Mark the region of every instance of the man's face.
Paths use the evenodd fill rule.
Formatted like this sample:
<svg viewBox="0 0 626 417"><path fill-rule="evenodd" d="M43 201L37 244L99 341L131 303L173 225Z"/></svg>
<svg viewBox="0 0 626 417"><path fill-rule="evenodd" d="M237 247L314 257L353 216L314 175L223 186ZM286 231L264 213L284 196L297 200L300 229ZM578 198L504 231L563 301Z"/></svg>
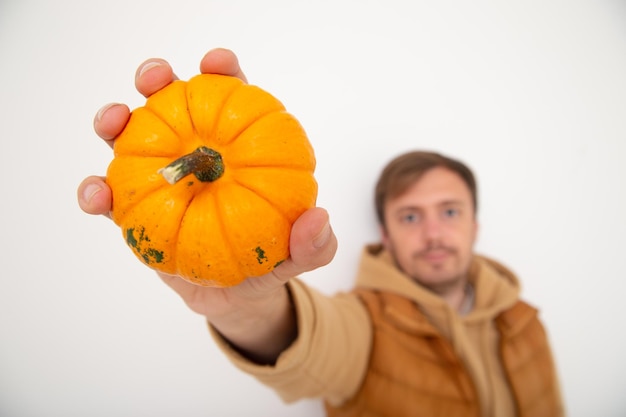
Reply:
<svg viewBox="0 0 626 417"><path fill-rule="evenodd" d="M448 169L437 167L428 171L403 194L385 203L385 226L382 231L383 243L393 256L399 268L414 280L436 292L442 291L455 284L464 283L471 260L478 227L475 217L472 197L468 187L459 175Z"/></svg>

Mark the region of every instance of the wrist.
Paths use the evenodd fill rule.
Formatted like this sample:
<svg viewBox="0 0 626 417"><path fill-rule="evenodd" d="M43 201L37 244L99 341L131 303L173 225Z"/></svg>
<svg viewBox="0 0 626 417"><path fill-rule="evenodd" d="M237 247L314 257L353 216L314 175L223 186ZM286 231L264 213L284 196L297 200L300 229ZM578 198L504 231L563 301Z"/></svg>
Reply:
<svg viewBox="0 0 626 417"><path fill-rule="evenodd" d="M281 353L290 346L297 336L297 319L290 292L284 284L270 295L247 302L225 315L208 321L214 328L232 347L249 360L261 364L273 364Z"/></svg>

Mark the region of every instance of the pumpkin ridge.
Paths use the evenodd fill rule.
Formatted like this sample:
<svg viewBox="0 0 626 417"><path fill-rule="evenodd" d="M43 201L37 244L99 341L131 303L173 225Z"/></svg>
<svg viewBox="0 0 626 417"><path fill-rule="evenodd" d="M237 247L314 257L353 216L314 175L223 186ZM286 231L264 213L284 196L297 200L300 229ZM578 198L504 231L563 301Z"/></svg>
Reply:
<svg viewBox="0 0 626 417"><path fill-rule="evenodd" d="M197 128L194 120L191 114L189 99L190 99L189 86L189 85L188 81L185 85L185 95L184 93L185 100L185 104L192 129L193 133L198 137L200 137L200 135Z"/></svg>
<svg viewBox="0 0 626 417"><path fill-rule="evenodd" d="M254 106L254 116L245 124L240 121L236 124L237 130L232 132L223 142L226 145L236 140L244 132L266 116L275 112L286 112L285 106L275 97L271 94L257 86L252 84L242 83L231 90L229 94L225 96L221 107L216 119L216 131L219 131L224 113L231 109L238 109L241 107L236 103L232 103L233 96L240 91L250 91L256 99L264 96L269 98L277 105L271 107L261 106L263 107Z"/></svg>
<svg viewBox="0 0 626 417"><path fill-rule="evenodd" d="M125 216L123 216L116 222L126 234L131 230L139 228L141 235L146 235L145 239L140 239L141 243L148 242L146 247L140 248L140 245L131 245L128 236L127 241L138 257L142 257L145 264L153 268L160 269L150 265L155 263L149 260L145 256L151 257L156 255L162 258L167 258L167 264L177 266L178 253L176 247L180 230L174 227L174 233L167 234L165 242L166 246L168 241L174 242L174 246L166 250L162 245L150 245L155 228L149 226L141 222L132 221L132 215L137 210L141 209L140 205L146 201L142 199L132 205L132 209L127 210ZM186 215L189 204L188 202L181 211L182 215L176 217L179 223ZM154 195L159 192L168 192L163 185L153 190L150 194ZM127 216L131 216L130 221L128 221ZM168 220L174 216L169 215ZM193 200L195 195L189 200ZM160 259L155 262L160 263Z"/></svg>
<svg viewBox="0 0 626 417"><path fill-rule="evenodd" d="M310 172L310 168L307 168L300 165L292 164L278 164L274 163L270 164L263 164L261 163L257 164L247 163L243 163L239 164L230 162L229 167L240 169L248 169L246 168L255 169L264 168L271 169L278 168L286 170Z"/></svg>
<svg viewBox="0 0 626 417"><path fill-rule="evenodd" d="M135 211L136 207L142 203L143 199L138 199L132 204L126 205L124 214L117 213L116 220L116 224L122 224L125 220L128 215ZM158 192L162 190L166 187L171 187L171 185L166 182L156 187L150 191L150 195L151 194ZM129 156L134 156L133 154ZM163 157L158 157L161 158Z"/></svg>
<svg viewBox="0 0 626 417"><path fill-rule="evenodd" d="M220 234L225 240L224 248L225 248L231 256L228 257L232 259L235 253L235 244L232 239L233 239L232 235L228 231L226 226L223 222L219 222ZM219 218L224 218L223 208L226 205L220 204L218 192L214 196L215 211ZM239 264L236 264L235 266L238 272L241 272L241 268Z"/></svg>
<svg viewBox="0 0 626 417"><path fill-rule="evenodd" d="M262 120L272 114L275 113L285 112L285 109L272 109L264 112L259 113L257 117L252 120L246 125L240 124L241 128L237 130L237 131L233 133L232 137L228 138L229 140L224 143L228 144L238 140L236 139L249 129ZM221 119L221 114L226 110L227 106L225 105L220 112L218 119ZM219 121L217 126L219 128Z"/></svg>
<svg viewBox="0 0 626 417"><path fill-rule="evenodd" d="M185 142L185 138L181 137L181 135L174 126L173 126L169 123L151 108L144 106L145 110L151 113L168 128L179 141L179 143L183 143ZM193 122L192 120L192 124L193 126ZM140 156L142 155L138 155L136 156ZM166 156L170 156L172 155L168 155Z"/></svg>
<svg viewBox="0 0 626 417"><path fill-rule="evenodd" d="M179 227L176 232L175 236L172 236L172 238L175 242L175 244L172 256L172 263L175 265L177 273L180 275L181 268L178 263L180 246L181 242L179 241L179 237L181 233L181 227ZM185 208L178 224L183 224L185 219L188 214L190 206L191 206L196 198L197 194L194 193L188 202Z"/></svg>
<svg viewBox="0 0 626 417"><path fill-rule="evenodd" d="M261 113L249 123L235 134L232 140L231 139L228 143L235 141L238 137L242 135L249 129L253 127L257 124L261 122L266 118L276 113L285 113L290 114L283 108L281 109L272 109Z"/></svg>
<svg viewBox="0 0 626 417"><path fill-rule="evenodd" d="M286 213L284 212L282 207L276 204L265 196L241 182L236 179L231 180L239 186L249 191L258 197L266 202L280 214L285 220L290 221L290 220Z"/></svg>
<svg viewBox="0 0 626 417"><path fill-rule="evenodd" d="M157 157L170 158L178 154L181 140L181 135L157 113L151 108L144 105L133 110L128 121L122 132L116 137L113 147L114 156L127 156L144 158ZM157 141L152 141L146 133L146 126L155 126L158 125L158 128L149 130L150 136L155 135ZM159 144L155 147L153 142Z"/></svg>
<svg viewBox="0 0 626 417"><path fill-rule="evenodd" d="M237 85L221 97L221 105L218 112L216 113L215 122L211 127L211 131L208 137L214 136L215 132L219 126L219 122L226 106L225 105L229 99L238 89L248 84L241 84ZM185 86L185 100L190 122L194 133L196 137L201 138L201 140L206 146L206 138L203 138L196 126L194 119L190 110L190 105L189 101L190 97L190 85L188 82ZM223 77L229 77L224 75L211 74L210 76Z"/></svg>

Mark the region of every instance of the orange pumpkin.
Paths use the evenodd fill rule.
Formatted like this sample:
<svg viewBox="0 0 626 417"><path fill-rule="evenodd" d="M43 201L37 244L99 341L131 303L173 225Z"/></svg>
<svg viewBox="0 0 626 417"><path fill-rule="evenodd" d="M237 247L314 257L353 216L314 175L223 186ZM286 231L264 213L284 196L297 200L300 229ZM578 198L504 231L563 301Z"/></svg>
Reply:
<svg viewBox="0 0 626 417"><path fill-rule="evenodd" d="M235 285L248 277L255 277L269 272L289 256L289 239L292 224L304 211L316 205L317 185L313 175L315 164L314 152L301 125L276 98L258 87L245 84L237 78L219 75L198 75L187 81L176 81L149 97L144 106L133 110L129 122L116 140L113 159L108 168L107 181L113 192L112 218L121 228L126 241L138 259L153 269L180 276L189 281L204 286L225 287Z"/></svg>

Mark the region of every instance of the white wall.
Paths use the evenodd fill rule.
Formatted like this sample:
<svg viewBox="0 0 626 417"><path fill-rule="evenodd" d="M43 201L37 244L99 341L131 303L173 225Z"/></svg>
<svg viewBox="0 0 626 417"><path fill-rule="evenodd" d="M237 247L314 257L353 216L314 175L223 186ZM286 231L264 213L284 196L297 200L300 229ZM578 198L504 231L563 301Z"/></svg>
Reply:
<svg viewBox="0 0 626 417"><path fill-rule="evenodd" d="M286 407L273 393L231 367L213 346L201 318L187 311L179 299L133 257L111 221L82 214L75 201L75 186L88 174L103 174L112 154L91 130L92 117L102 104L113 101L142 104L132 84L135 67L148 56L169 58L182 79L195 75L201 55L218 45L236 50L250 80L279 97L308 130L318 156L319 204L329 210L341 245L334 263L304 278L327 293L350 287L361 244L377 239L370 194L378 171L393 155L412 148L436 149L463 159L475 168L480 181L482 227L478 249L509 264L523 279L525 297L540 307L554 345L570 416L625 416L626 338L623 331L626 308L625 244L626 180L626 5L618 0L436 1L365 0L267 1L208 0L80 1L3 0L0 4L1 231L0 340L0 416L119 416L322 416L321 405L311 400Z"/></svg>

